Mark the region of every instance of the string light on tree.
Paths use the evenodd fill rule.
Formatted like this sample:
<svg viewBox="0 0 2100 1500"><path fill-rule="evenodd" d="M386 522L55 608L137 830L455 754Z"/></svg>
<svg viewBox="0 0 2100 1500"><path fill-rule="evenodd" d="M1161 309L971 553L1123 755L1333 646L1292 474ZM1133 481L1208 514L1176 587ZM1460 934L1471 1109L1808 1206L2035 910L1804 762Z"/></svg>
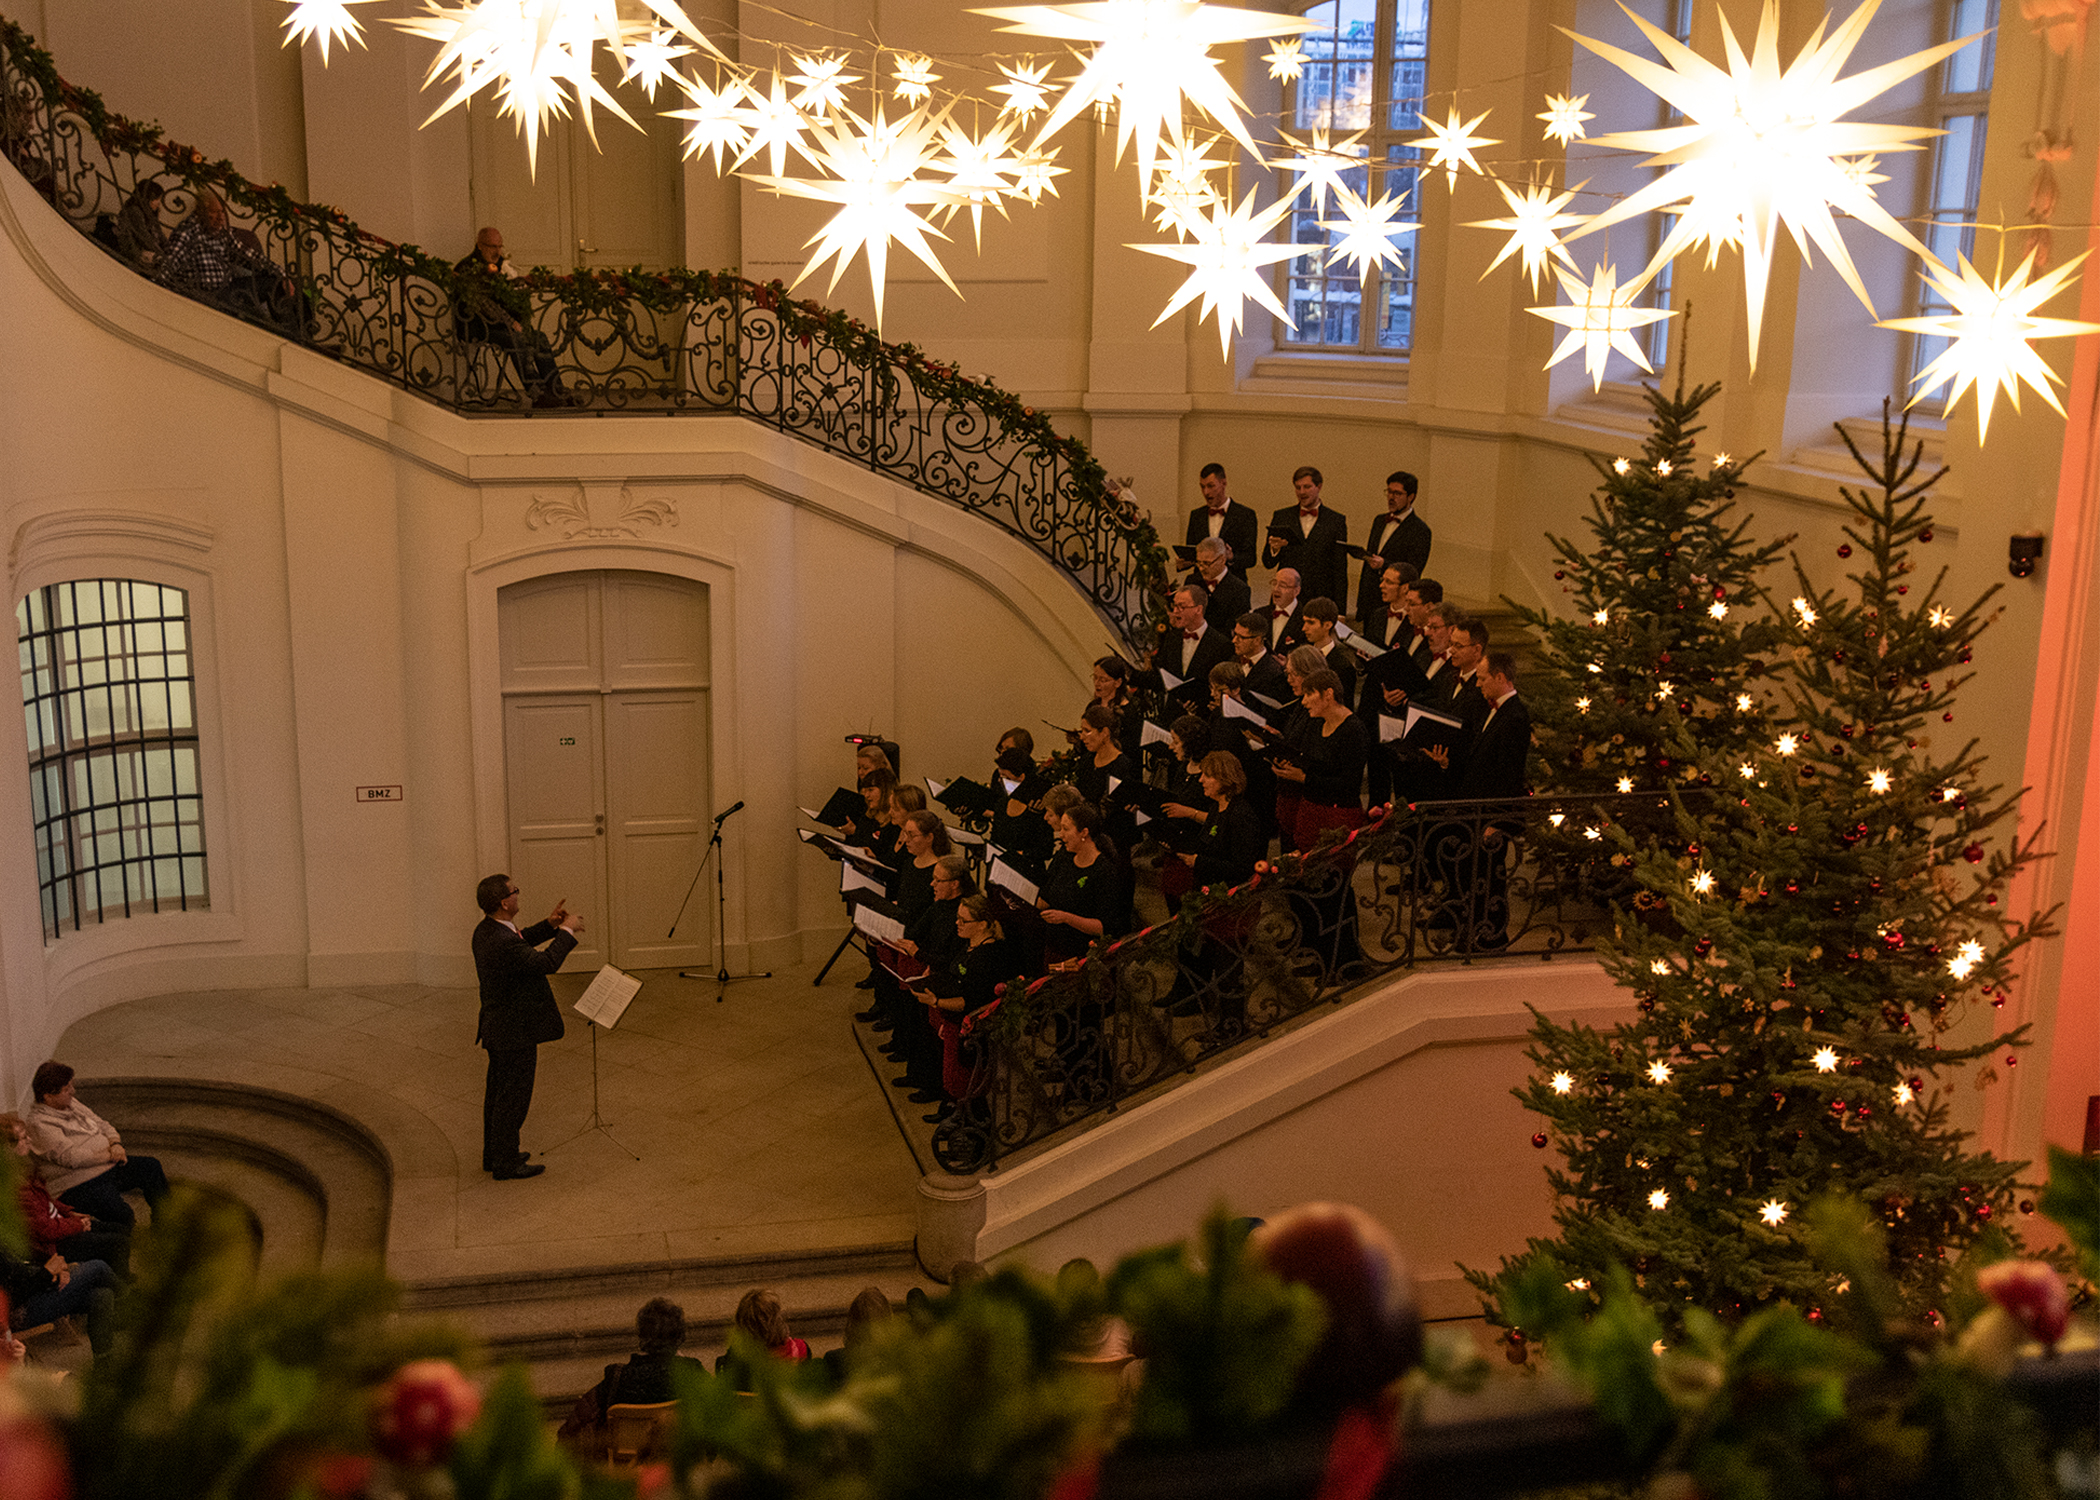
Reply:
<svg viewBox="0 0 2100 1500"><path fill-rule="evenodd" d="M1790 603L1802 626L1813 626L1817 620L1817 613L1805 597L1797 596Z"/></svg>
<svg viewBox="0 0 2100 1500"><path fill-rule="evenodd" d="M1609 620L1609 610L1605 608L1600 608L1592 614L1593 623L1600 626L1608 624Z"/></svg>
<svg viewBox="0 0 2100 1500"><path fill-rule="evenodd" d="M1621 794L1627 794L1632 792L1635 784L1631 778L1621 776L1616 783L1616 789Z"/></svg>
<svg viewBox="0 0 2100 1500"><path fill-rule="evenodd" d="M1703 868L1695 872L1690 882L1690 888L1695 895L1702 896L1711 894L1716 886L1716 879L1712 872Z"/></svg>
<svg viewBox="0 0 2100 1500"><path fill-rule="evenodd" d="M1659 1188L1651 1191L1647 1197L1648 1206L1652 1210L1658 1211L1666 1209L1670 1201L1670 1195L1664 1190Z"/></svg>
<svg viewBox="0 0 2100 1500"><path fill-rule="evenodd" d="M1664 959L1659 958L1652 961L1650 967L1650 973L1659 976L1668 976L1672 972L1670 964Z"/></svg>
<svg viewBox="0 0 2100 1500"><path fill-rule="evenodd" d="M1564 1096L1572 1092L1574 1080L1572 1075L1565 1071L1557 1071L1552 1075L1549 1085L1555 1094Z"/></svg>
<svg viewBox="0 0 2100 1500"><path fill-rule="evenodd" d="M1899 1081L1892 1089L1892 1094L1896 1104L1900 1106L1912 1104L1915 1098L1915 1092L1908 1082Z"/></svg>
<svg viewBox="0 0 2100 1500"><path fill-rule="evenodd" d="M1977 38L1954 40L1841 79L1838 75L1858 45L1880 1L1866 0L1832 30L1819 25L1789 65L1780 66L1778 0L1765 0L1752 50L1746 56L1724 13L1721 18L1728 67L1716 67L1669 33L1628 12L1662 59L1661 63L1571 32L1574 41L1622 69L1683 115L1683 123L1652 130L1609 133L1592 138L1593 145L1656 152L1645 165L1664 169L1655 180L1592 218L1571 240L1662 209L1682 214L1650 263L1649 275L1697 240L1733 231L1741 234L1750 368L1755 371L1767 286L1781 228L1806 250L1818 247L1871 315L1874 307L1831 214L1833 208L1930 261L1930 252L1847 171L1841 159L1875 151L1914 150L1935 132L1931 127L1849 121L1842 118Z"/></svg>
<svg viewBox="0 0 2100 1500"><path fill-rule="evenodd" d="M1646 1070L1646 1075L1650 1081L1659 1085L1668 1082L1673 1075L1673 1070L1665 1063L1659 1060L1650 1064Z"/></svg>
<svg viewBox="0 0 2100 1500"><path fill-rule="evenodd" d="M1738 695L1735 701L1735 706L1739 712L1750 712L1753 707L1753 700L1750 694L1744 693Z"/></svg>
<svg viewBox="0 0 2100 1500"><path fill-rule="evenodd" d="M1586 136L1585 122L1595 117L1583 108L1589 98L1587 94L1572 97L1548 94L1547 108L1534 117L1545 123L1545 136L1566 145Z"/></svg>
<svg viewBox="0 0 2100 1500"><path fill-rule="evenodd" d="M1624 456L1614 459L1612 466L1615 473L1622 476L1626 475L1630 471L1631 463Z"/></svg>
<svg viewBox="0 0 2100 1500"><path fill-rule="evenodd" d="M2032 347L2030 341L2100 332L2100 323L2035 316L2034 309L2057 294L2090 252L2085 252L2030 282L2035 263L2031 253L2007 279L1994 283L1983 279L1965 255L1957 255L1958 272L1936 263L1928 264L1921 276L1951 311L1930 316L1884 320L1876 326L1950 339L1950 344L1915 377L1912 406L1951 385L1945 404L1952 406L1974 387L1981 439L1986 438L1995 400L2001 390L2018 412L2022 383L2036 392L2060 415L2065 411L2053 387L2063 382Z"/></svg>
<svg viewBox="0 0 2100 1500"><path fill-rule="evenodd" d="M375 3L375 0L294 0L292 12L283 23L287 35L283 46L298 46L310 38L318 42L323 65L328 63L331 41L355 42L360 48L365 46L361 26L348 6Z"/></svg>
<svg viewBox="0 0 2100 1500"><path fill-rule="evenodd" d="M1948 961L1948 969L1951 975L1958 980L1964 980L1982 962L1984 955L1983 944L1974 940L1962 942L1955 956Z"/></svg>
<svg viewBox="0 0 2100 1500"><path fill-rule="evenodd" d="M1655 465L1655 472L1661 477L1668 477L1673 471L1674 465L1667 459L1660 459Z"/></svg>
<svg viewBox="0 0 2100 1500"><path fill-rule="evenodd" d="M1838 1065L1838 1056L1834 1049L1826 1046L1818 1050L1811 1059L1812 1064L1817 1071L1823 1073L1834 1073Z"/></svg>
<svg viewBox="0 0 2100 1500"><path fill-rule="evenodd" d="M1561 244L1556 231L1584 222L1585 215L1561 212L1586 183L1556 195L1548 185L1532 184L1520 192L1499 179L1494 183L1511 211L1507 217L1469 222L1466 226L1504 231L1509 236L1480 279L1484 278L1514 254L1521 254L1520 264L1532 291L1536 293L1551 261L1557 260L1573 271L1577 264Z"/></svg>
<svg viewBox="0 0 2100 1500"><path fill-rule="evenodd" d="M1928 623L1934 627L1944 629L1953 623L1953 613L1942 606L1935 605L1928 611Z"/></svg>
<svg viewBox="0 0 2100 1500"><path fill-rule="evenodd" d="M1473 129L1483 123L1491 111L1486 111L1461 124L1455 104L1449 109L1446 122L1440 125L1418 113L1417 118L1430 135L1406 142L1409 147L1429 150L1431 154L1426 166L1431 169L1441 166L1445 171L1447 190L1455 190L1456 177L1461 166L1478 175L1485 175L1472 153L1475 148L1502 143L1499 139L1473 136Z"/></svg>
<svg viewBox="0 0 2100 1500"><path fill-rule="evenodd" d="M1792 756L1798 748L1798 739L1791 733L1784 733L1777 739L1775 748L1780 756Z"/></svg>
<svg viewBox="0 0 2100 1500"><path fill-rule="evenodd" d="M1275 42L1263 58L1267 65L1270 79L1282 82L1296 82L1300 77L1306 60L1302 42L1296 37L1288 37Z"/></svg>
<svg viewBox="0 0 2100 1500"><path fill-rule="evenodd" d="M1578 712L1585 715L1589 713L1591 705L1591 699L1586 697L1579 697L1574 701Z"/></svg>
<svg viewBox="0 0 2100 1500"><path fill-rule="evenodd" d="M1877 795L1886 795L1892 788L1893 783L1891 774L1886 768L1875 768L1868 773L1867 782L1869 791Z"/></svg>
<svg viewBox="0 0 2100 1500"><path fill-rule="evenodd" d="M1717 621L1725 620L1729 612L1729 606L1723 601L1715 601L1708 606L1709 617Z"/></svg>
<svg viewBox="0 0 2100 1500"><path fill-rule="evenodd" d="M1632 360L1641 370L1652 372L1646 353L1632 337L1632 331L1676 315L1672 310L1633 307L1630 300L1641 290L1641 283L1618 285L1616 267L1608 264L1596 266L1589 283L1561 268L1553 268L1571 304L1529 308L1531 313L1569 328L1544 367L1549 370L1580 348L1584 355L1584 369L1593 379L1593 389L1600 391L1610 353L1615 350Z"/></svg>
<svg viewBox="0 0 2100 1500"><path fill-rule="evenodd" d="M1250 298L1292 327L1295 321L1276 296L1265 268L1302 252L1301 245L1265 243L1262 237L1291 211L1292 199L1286 198L1263 210L1254 208L1255 190L1250 188L1236 209L1220 201L1192 227L1192 243L1180 245L1132 245L1128 247L1185 263L1192 269L1153 327L1201 296L1203 317L1216 318L1222 355L1229 357L1232 337L1242 326L1245 302Z"/></svg>
<svg viewBox="0 0 2100 1500"><path fill-rule="evenodd" d="M1787 1219L1789 1211L1786 1204L1777 1200L1767 1200L1759 1209L1761 1221L1768 1227L1777 1227Z"/></svg>

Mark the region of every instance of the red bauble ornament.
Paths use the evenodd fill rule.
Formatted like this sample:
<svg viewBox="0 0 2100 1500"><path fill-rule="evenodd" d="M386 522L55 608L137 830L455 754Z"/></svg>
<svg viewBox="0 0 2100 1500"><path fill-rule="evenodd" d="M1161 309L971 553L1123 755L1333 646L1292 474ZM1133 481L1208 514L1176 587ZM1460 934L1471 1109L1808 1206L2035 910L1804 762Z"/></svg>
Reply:
<svg viewBox="0 0 2100 1500"><path fill-rule="evenodd" d="M1852 553L1852 547L1848 544L1840 544L1837 549L1837 555L1841 558L1849 558Z"/></svg>
<svg viewBox="0 0 2100 1500"><path fill-rule="evenodd" d="M474 1424L481 1407L481 1395L452 1362L440 1359L423 1359L404 1364L380 1392L369 1424L375 1448L390 1461L405 1467L425 1467L445 1460L459 1436Z"/></svg>
<svg viewBox="0 0 2100 1500"><path fill-rule="evenodd" d="M1538 1149L1545 1149L1550 1142L1546 1132L1541 1131L1533 1134L1530 1139L1533 1146Z"/></svg>
<svg viewBox="0 0 2100 1500"><path fill-rule="evenodd" d="M1974 1212L1976 1219L1987 1221L1993 1216L1993 1210L1987 1202L1976 1205Z"/></svg>
<svg viewBox="0 0 2100 1500"><path fill-rule="evenodd" d="M1974 864L1982 861L1985 855L1985 849L1979 844L1973 843L1963 849L1963 857L1965 861Z"/></svg>
<svg viewBox="0 0 2100 1500"><path fill-rule="evenodd" d="M1933 539L1933 532L1929 529L1924 529L1919 532L1918 537L1919 542L1924 543L1930 543Z"/></svg>

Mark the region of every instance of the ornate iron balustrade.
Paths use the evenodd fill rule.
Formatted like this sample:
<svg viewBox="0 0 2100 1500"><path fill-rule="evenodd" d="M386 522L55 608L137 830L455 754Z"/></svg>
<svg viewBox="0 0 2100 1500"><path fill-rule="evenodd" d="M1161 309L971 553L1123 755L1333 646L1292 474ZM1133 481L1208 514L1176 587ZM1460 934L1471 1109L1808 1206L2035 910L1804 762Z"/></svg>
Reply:
<svg viewBox="0 0 2100 1500"><path fill-rule="evenodd" d="M1076 968L1047 976L967 1018L959 1057L972 1088L934 1132L934 1152L944 1170L960 1174L994 1168L1000 1158L1125 1102L1223 1052L1401 969L1494 956L1552 957L1589 952L1627 892L1624 870L1612 862L1615 832L1638 835L1669 826L1672 804L1651 794L1432 803L1395 809L1381 820L1302 856L1286 856L1231 891L1197 891L1176 916L1106 947L1097 947Z"/></svg>
<svg viewBox="0 0 2100 1500"><path fill-rule="evenodd" d="M392 244L361 230L340 213L249 182L232 168L108 111L98 96L68 84L20 26L0 18L0 151L65 220L140 274L464 414L531 411L537 364L549 360L574 410L631 414L733 413L766 424L984 518L1024 541L1064 571L1123 639L1142 649L1162 619L1167 556L1148 520L1105 492L1105 472L1082 443L1056 433L1048 418L988 381L973 379L911 345L889 344L845 314L790 297L784 287L706 271L531 272L500 289L524 326L493 341L462 327L461 302L489 285L412 246ZM170 278L158 247L209 195L224 202L236 239L279 271L212 290Z"/></svg>

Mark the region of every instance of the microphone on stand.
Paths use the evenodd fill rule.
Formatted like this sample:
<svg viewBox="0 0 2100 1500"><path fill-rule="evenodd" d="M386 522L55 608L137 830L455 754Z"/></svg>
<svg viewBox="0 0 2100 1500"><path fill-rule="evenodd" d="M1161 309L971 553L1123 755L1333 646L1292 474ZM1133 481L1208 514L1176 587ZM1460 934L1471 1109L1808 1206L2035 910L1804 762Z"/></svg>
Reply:
<svg viewBox="0 0 2100 1500"><path fill-rule="evenodd" d="M746 804L743 800L740 800L730 808L714 817L713 822L717 828L736 813L743 809Z"/></svg>

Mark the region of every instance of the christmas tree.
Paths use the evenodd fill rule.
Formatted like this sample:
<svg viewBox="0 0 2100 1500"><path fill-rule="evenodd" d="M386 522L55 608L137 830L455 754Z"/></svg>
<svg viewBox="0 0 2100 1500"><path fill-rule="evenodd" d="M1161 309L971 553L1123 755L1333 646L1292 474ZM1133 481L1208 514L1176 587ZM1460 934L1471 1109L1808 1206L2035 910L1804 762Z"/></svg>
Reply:
<svg viewBox="0 0 2100 1500"><path fill-rule="evenodd" d="M1698 413L1719 385L1685 388L1682 362L1673 395L1644 386L1653 417L1639 458L1591 459L1604 483L1591 500L1587 543L1548 534L1560 564L1555 574L1579 612L1573 620L1515 605L1541 641L1523 685L1534 706L1534 768L1540 789L1564 793L1656 792L1702 774L1673 749L1681 729L1722 754L1740 749L1762 732L1754 700L1743 693L1778 643L1774 624L1748 615L1758 576L1784 552L1785 541L1758 547L1748 539L1751 518L1736 516L1736 486L1749 461L1713 453L1702 475L1695 452Z"/></svg>
<svg viewBox="0 0 2100 1500"><path fill-rule="evenodd" d="M1609 1033L1538 1020L1529 1054L1539 1071L1518 1096L1547 1120L1534 1145L1558 1147L1566 1167L1550 1172L1560 1238L1533 1242L1505 1276L1552 1257L1574 1285L1601 1289L1612 1264L1627 1266L1664 1309L1696 1305L1729 1318L1781 1299L1805 1308L1842 1308L1841 1290L1809 1258L1801 1229L1808 1202L1832 1191L1856 1195L1885 1226L1889 1271L1912 1313L1924 1318L1941 1305L1951 1258L2011 1215L2019 1166L1976 1152L1950 1122L1946 1091L1961 1065L2012 1053L2016 1031L1962 1046L1947 1035L1963 1011L2001 991L2013 954L2046 930L2044 917L2012 921L1999 903L2010 875L2036 855L2033 842L1992 844L2015 805L1987 784L1973 741L1940 751L1991 594L1960 608L1942 601L1945 573L1918 589L1911 553L1932 540L1928 478L1886 422L1879 464L1853 451L1873 486L1843 492L1853 514L1838 555L1853 561L1844 594L1819 592L1799 562L1765 737L1747 751L1720 753L1680 724L1670 750L1714 786L1674 795L1675 841L1635 853L1621 831L1642 888L1669 909L1667 922L1621 922L1604 955L1610 973L1638 996L1638 1019ZM1472 1272L1475 1284L1493 1296L1495 1279ZM1717 680L1710 697L1738 689Z"/></svg>

